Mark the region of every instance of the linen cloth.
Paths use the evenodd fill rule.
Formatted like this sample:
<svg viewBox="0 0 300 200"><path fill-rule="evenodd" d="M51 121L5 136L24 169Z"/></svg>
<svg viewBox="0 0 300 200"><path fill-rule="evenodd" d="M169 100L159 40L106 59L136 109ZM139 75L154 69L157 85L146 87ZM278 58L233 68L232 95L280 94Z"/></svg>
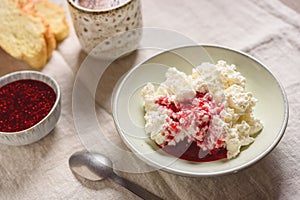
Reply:
<svg viewBox="0 0 300 200"><path fill-rule="evenodd" d="M241 1L231 0L190 0L186 1L174 0L142 0L142 8L144 27L152 27L165 28L177 31L199 43L209 43L222 45L241 50L254 56L268 66L284 87L288 98L290 108L289 123L283 138L277 147L267 156L256 164L235 174L206 178L194 178L175 175L160 170L149 173L137 174L121 173L122 176L137 183L165 199L298 199L300 194L300 137L299 133L300 123L300 113L298 109L300 105L300 14L290 9L278 0L245 0ZM60 119L56 127L48 136L33 144L19 147L0 145L0 199L136 199L140 198L118 185L109 180L98 182L92 182L73 175L68 166L68 158L75 152L85 148L77 134L72 115L72 90L76 74L86 55L82 50L73 29L67 7L67 1L52 0L66 8L71 28L70 36L58 45L47 65L40 71L51 76L57 80L61 88L62 96L62 111ZM113 125L112 117L110 113L110 96L112 87L100 87L97 94L100 104L96 109L98 117L108 122L104 129L111 129L110 139L119 144L124 146L116 131L112 129ZM104 79L99 82L102 86L110 82L115 82L130 68L141 61L143 57L143 52L136 52L118 62L119 67L107 71ZM18 70L31 69L25 63L15 60L0 49L0 76Z"/></svg>

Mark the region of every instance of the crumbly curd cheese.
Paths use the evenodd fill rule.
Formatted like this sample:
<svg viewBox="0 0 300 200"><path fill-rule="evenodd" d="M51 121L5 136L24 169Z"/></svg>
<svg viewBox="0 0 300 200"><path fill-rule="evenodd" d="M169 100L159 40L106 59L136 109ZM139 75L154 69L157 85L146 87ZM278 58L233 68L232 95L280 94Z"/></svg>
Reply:
<svg viewBox="0 0 300 200"><path fill-rule="evenodd" d="M175 145L179 142L185 140L196 142L198 147L205 151L209 151L223 147L227 149L227 158L229 159L238 155L242 146L248 145L254 141L253 135L259 132L263 127L262 123L259 119L255 118L252 112L257 100L252 93L245 90L245 85L246 79L236 70L236 66L227 64L225 61L218 61L216 65L209 63L204 63L193 69L192 74L188 75L179 71L175 68L169 68L166 74L166 80L157 87L149 82L142 90L141 95L144 101L145 115L145 130L156 143L163 147L167 145Z"/></svg>

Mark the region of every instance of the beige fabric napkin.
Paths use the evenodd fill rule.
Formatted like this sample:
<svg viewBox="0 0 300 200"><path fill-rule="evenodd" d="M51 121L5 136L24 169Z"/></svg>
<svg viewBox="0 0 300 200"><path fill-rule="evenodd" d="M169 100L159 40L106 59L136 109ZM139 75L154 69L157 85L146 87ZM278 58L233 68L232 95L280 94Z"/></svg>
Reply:
<svg viewBox="0 0 300 200"><path fill-rule="evenodd" d="M199 0L180 1L176 0L143 0L143 14L145 27L155 27L166 28L177 31L191 38L199 43L211 43L223 45L242 50L254 56L267 65L280 80L286 91L290 106L290 119L285 135L275 150L257 164L236 174L209 178L192 178L175 175L162 171L140 174L134 174L122 173L123 176L139 184L165 199L298 199L300 194L300 173L299 169L300 151L299 141L300 115L298 109L300 102L300 14L288 8L278 0L263 1L259 0L246 0L242 1L228 0L213 0L209 1ZM58 46L51 59L42 72L52 76L59 82L62 93L62 115L55 129L46 137L40 141L28 146L14 147L0 144L0 199L135 199L139 198L111 181L93 182L81 179L77 180L68 167L68 158L74 152L84 148L76 131L72 115L72 91L76 73L86 55L81 51L79 43L72 29L69 37ZM104 128L111 133L110 139L119 145L124 146L116 131L111 128L113 124L110 113L110 94L113 87L99 87L97 97L101 106L96 109L99 118L106 120L107 124ZM137 52L118 62L120 66L107 71L105 78L101 80L99 84L113 83L131 67L143 59L145 52ZM12 71L30 68L26 64L15 60L0 50L0 76ZM67 2L54 0L67 8Z"/></svg>

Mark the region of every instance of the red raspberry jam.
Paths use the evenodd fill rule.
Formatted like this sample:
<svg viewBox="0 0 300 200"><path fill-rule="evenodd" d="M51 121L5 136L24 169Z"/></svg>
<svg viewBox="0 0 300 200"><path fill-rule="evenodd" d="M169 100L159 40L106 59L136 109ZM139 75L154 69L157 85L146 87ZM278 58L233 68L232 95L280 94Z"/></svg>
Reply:
<svg viewBox="0 0 300 200"><path fill-rule="evenodd" d="M194 98L192 99L181 102L170 101L168 97L164 96L155 101L155 103L161 106L165 109L167 109L168 118L166 120L166 124L162 133L165 138L165 144L158 145L167 153L185 160L200 162L222 159L227 157L227 151L223 141L221 140L214 141L214 148L211 150L203 150L203 147L211 146L211 141L207 139L213 115L220 113L223 108L222 105L216 106L212 96L208 91L203 93L197 92ZM174 145L168 145L180 132L184 131L188 132L191 128L195 131L186 137Z"/></svg>
<svg viewBox="0 0 300 200"><path fill-rule="evenodd" d="M48 85L40 81L27 79L12 82L5 85L0 88L0 132L15 132L24 130L29 128L33 126L42 120L49 113L53 106L56 100L56 94L52 88Z"/></svg>

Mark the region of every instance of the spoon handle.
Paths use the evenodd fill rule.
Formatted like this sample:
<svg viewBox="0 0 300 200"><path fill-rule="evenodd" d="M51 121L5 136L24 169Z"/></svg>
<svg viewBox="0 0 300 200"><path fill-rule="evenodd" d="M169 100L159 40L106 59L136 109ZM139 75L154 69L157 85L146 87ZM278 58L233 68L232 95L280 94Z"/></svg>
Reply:
<svg viewBox="0 0 300 200"><path fill-rule="evenodd" d="M129 190L138 196L146 200L161 200L163 199L150 192L145 189L137 184L119 176L115 174L111 178L113 181L121 185Z"/></svg>

